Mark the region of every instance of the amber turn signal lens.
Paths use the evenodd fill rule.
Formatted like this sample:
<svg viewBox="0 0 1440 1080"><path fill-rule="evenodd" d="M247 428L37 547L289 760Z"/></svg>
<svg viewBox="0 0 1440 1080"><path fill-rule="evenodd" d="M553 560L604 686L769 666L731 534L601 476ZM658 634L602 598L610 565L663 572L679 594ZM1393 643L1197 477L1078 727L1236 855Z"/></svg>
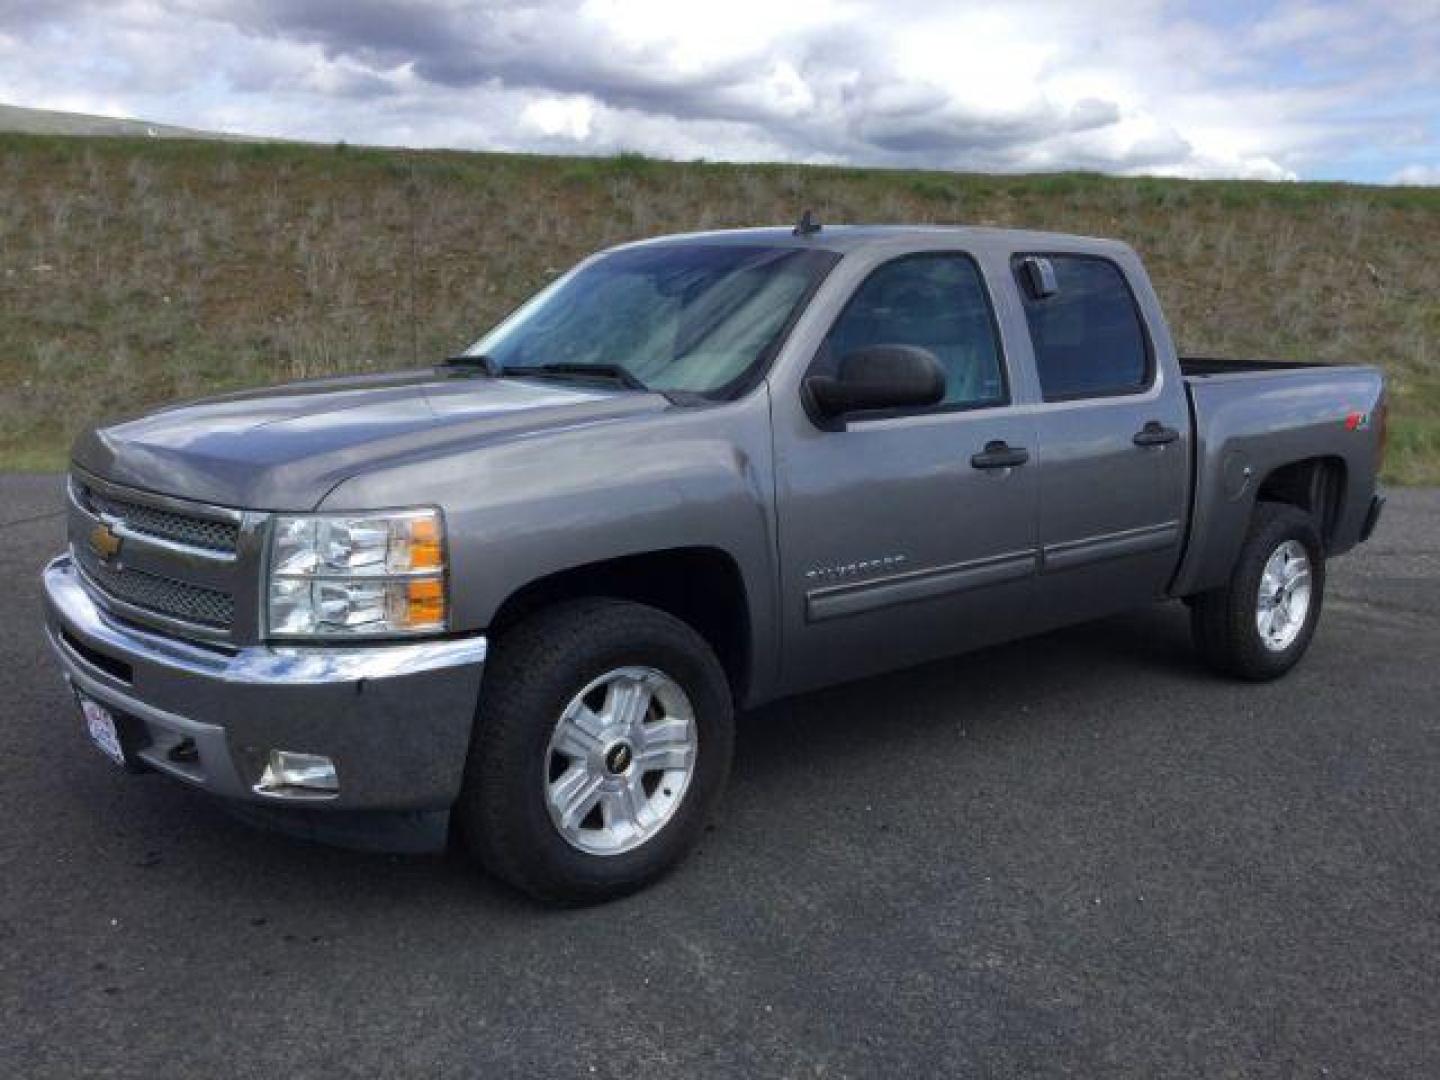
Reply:
<svg viewBox="0 0 1440 1080"><path fill-rule="evenodd" d="M417 517L409 520L409 562L411 570L440 570L443 565L443 555L441 533L437 518L432 517Z"/></svg>
<svg viewBox="0 0 1440 1080"><path fill-rule="evenodd" d="M445 596L443 582L437 579L423 579L406 582L405 624L409 627L418 628L443 625L446 614Z"/></svg>

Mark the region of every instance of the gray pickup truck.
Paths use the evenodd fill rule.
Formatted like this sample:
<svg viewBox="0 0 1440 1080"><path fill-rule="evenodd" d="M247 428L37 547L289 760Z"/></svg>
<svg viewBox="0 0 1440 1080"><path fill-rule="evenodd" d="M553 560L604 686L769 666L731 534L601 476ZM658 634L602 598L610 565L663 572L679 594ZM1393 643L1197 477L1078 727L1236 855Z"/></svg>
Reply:
<svg viewBox="0 0 1440 1080"><path fill-rule="evenodd" d="M572 901L610 897L653 880L690 849L722 793L732 752L733 709L1173 598L1189 605L1199 655L1228 675L1260 680L1284 674L1306 650L1320 614L1327 560L1368 538L1383 505L1376 479L1384 444L1385 392L1376 368L1179 359L1140 259L1122 242L1018 231L905 227L823 227L668 236L595 254L552 283L461 355L424 370L320 380L178 405L82 434L68 484L69 550L44 569L48 634L95 743L129 769L160 771L222 798L235 810L319 838L413 850L458 841L498 876L539 897Z"/></svg>

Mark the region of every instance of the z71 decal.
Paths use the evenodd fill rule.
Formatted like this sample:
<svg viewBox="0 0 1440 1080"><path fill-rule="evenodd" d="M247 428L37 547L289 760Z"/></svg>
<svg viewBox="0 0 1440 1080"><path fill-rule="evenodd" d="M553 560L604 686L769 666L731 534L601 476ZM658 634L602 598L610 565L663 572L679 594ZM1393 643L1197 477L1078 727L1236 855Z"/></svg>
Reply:
<svg viewBox="0 0 1440 1080"><path fill-rule="evenodd" d="M1371 418L1369 412L1355 411L1350 411L1345 418L1345 428L1350 431L1367 431L1371 425Z"/></svg>

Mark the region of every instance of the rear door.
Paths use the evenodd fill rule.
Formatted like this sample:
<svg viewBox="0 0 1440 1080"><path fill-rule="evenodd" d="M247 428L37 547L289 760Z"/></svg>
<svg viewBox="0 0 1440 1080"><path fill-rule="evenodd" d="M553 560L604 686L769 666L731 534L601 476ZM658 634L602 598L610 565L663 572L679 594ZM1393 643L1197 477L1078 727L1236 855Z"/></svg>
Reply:
<svg viewBox="0 0 1440 1080"><path fill-rule="evenodd" d="M1183 386L1172 365L1163 365L1130 280L1119 261L1091 253L1040 253L1016 255L1012 267L1028 327L1042 403L1037 408L1039 527L1042 567L1037 598L1045 623L1057 625L1122 610L1163 596L1178 561L1183 538L1188 482L1189 419Z"/></svg>

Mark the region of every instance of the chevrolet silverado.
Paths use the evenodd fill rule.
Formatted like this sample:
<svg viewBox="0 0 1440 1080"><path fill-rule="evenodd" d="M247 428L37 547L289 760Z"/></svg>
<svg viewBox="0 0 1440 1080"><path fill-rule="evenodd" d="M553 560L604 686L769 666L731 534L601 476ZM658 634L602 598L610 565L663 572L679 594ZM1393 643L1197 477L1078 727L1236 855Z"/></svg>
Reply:
<svg viewBox="0 0 1440 1080"><path fill-rule="evenodd" d="M1120 241L967 227L820 227L807 216L800 226L664 237L600 252L558 278L460 355L421 370L322 379L183 404L89 430L76 441L68 487L68 550L44 570L49 637L93 740L122 766L170 775L253 817L319 838L411 850L462 843L495 875L543 899L609 898L652 881L692 848L726 783L735 709L1174 598L1188 605L1199 656L1232 678L1273 679L1300 660L1320 619L1327 561L1369 537L1383 505L1376 478L1384 443L1385 390L1376 368L1180 358L1138 255Z"/></svg>

